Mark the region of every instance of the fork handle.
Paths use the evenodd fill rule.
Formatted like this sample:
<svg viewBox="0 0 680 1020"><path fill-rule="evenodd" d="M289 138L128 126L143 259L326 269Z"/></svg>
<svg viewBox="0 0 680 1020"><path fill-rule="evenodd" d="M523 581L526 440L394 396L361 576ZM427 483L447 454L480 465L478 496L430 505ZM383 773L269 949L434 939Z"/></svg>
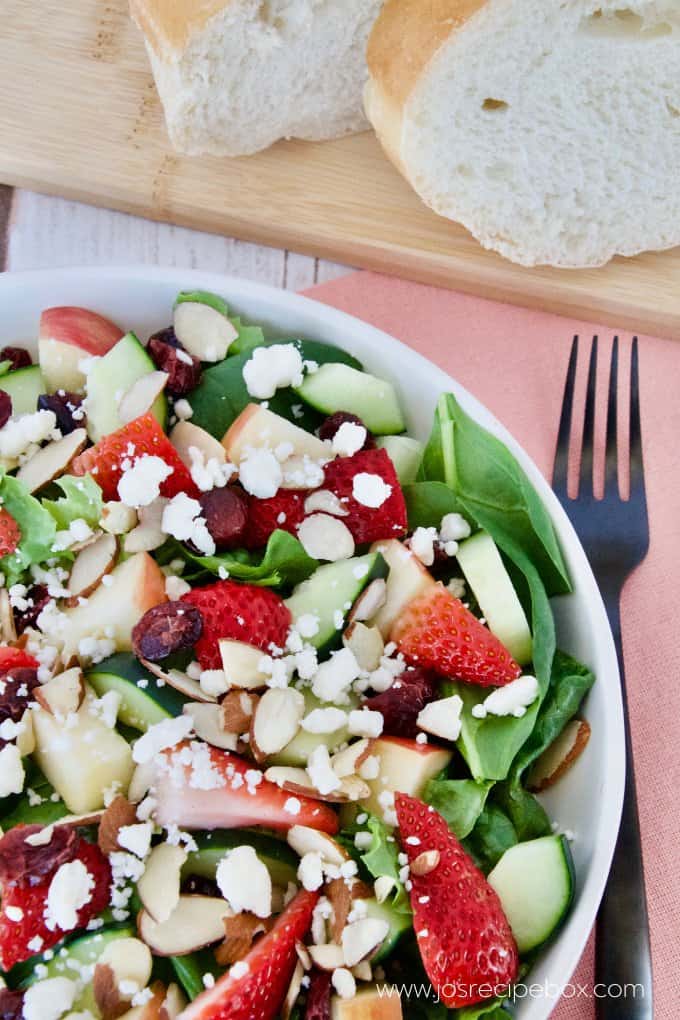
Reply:
<svg viewBox="0 0 680 1020"><path fill-rule="evenodd" d="M637 800L625 681L620 624L618 592L615 598L605 600L618 655L623 698L626 753L626 777L622 818L611 870L597 919L595 972L596 1020L653 1020L653 994L651 953Z"/></svg>

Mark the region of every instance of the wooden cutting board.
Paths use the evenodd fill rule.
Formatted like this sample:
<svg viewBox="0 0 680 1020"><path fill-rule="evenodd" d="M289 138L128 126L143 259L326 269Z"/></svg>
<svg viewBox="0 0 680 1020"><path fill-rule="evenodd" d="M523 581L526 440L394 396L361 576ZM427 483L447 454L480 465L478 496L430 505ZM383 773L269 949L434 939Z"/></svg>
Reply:
<svg viewBox="0 0 680 1020"><path fill-rule="evenodd" d="M257 156L236 160L180 157L171 149L140 35L129 19L125 0L3 0L0 27L0 181L201 229L304 252L489 297L591 319L635 331L680 338L680 250L615 261L603 269L583 271L520 268L481 248L465 230L429 212L386 160L371 133L322 144L284 142Z"/></svg>

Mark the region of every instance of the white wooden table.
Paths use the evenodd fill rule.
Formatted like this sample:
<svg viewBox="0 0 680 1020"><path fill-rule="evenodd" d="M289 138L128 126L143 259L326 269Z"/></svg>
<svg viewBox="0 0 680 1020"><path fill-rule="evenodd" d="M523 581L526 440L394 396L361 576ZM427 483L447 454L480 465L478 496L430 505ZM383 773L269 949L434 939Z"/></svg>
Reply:
<svg viewBox="0 0 680 1020"><path fill-rule="evenodd" d="M144 263L204 269L255 280L291 290L300 290L349 272L349 268L315 258L159 223L120 213L20 190L14 191L0 185L0 268L11 270L77 265Z"/></svg>

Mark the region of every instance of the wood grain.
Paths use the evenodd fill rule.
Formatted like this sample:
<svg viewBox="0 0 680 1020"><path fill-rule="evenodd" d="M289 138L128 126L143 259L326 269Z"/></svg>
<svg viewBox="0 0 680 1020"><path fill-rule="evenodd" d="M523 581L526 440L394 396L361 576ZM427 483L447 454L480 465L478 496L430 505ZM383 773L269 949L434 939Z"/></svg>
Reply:
<svg viewBox="0 0 680 1020"><path fill-rule="evenodd" d="M288 142L250 159L182 158L171 151L164 130L161 111L138 33L128 18L125 0L45 0L37 18L35 4L25 0L5 0L0 28L0 87L3 100L0 110L0 181L174 223L393 273L494 298L609 323L617 327L680 338L680 250L615 261L600 271L525 270L483 250L463 229L428 212L383 156L372 134L317 145Z"/></svg>
<svg viewBox="0 0 680 1020"><path fill-rule="evenodd" d="M5 268L7 260L7 251L9 227L12 199L13 189L7 186L0 185L0 270Z"/></svg>

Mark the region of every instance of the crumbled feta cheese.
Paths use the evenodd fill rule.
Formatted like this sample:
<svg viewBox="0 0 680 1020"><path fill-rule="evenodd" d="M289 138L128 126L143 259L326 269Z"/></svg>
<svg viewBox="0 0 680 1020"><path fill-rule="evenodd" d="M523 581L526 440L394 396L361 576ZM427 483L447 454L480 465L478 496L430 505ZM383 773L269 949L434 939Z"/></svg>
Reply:
<svg viewBox="0 0 680 1020"><path fill-rule="evenodd" d="M326 796L341 787L341 781L331 766L328 748L320 743L309 756L307 766L307 772L314 786L322 796Z"/></svg>
<svg viewBox="0 0 680 1020"><path fill-rule="evenodd" d="M318 734L324 734L333 733L338 730L347 723L347 713L341 709L334 707L318 708L311 711L306 717L302 719L301 725L302 729L309 733Z"/></svg>
<svg viewBox="0 0 680 1020"><path fill-rule="evenodd" d="M351 456L361 450L366 440L367 435L367 431L365 427L352 422L347 421L342 423L332 439L332 448L334 453L340 456Z"/></svg>
<svg viewBox="0 0 680 1020"><path fill-rule="evenodd" d="M199 681L201 688L205 694L211 697L219 697L228 691L230 686L224 671L216 669L201 671Z"/></svg>
<svg viewBox="0 0 680 1020"><path fill-rule="evenodd" d="M304 638L308 639L313 637L318 633L320 620L318 616L314 614L303 614L296 620L295 627L296 631Z"/></svg>
<svg viewBox="0 0 680 1020"><path fill-rule="evenodd" d="M179 493L168 502L163 511L162 522L161 526L163 531L181 541L191 541L199 551L208 556L214 555L216 548L214 541L208 530L206 521L202 514L201 504L184 493Z"/></svg>
<svg viewBox="0 0 680 1020"><path fill-rule="evenodd" d="M294 816L300 815L301 807L301 801L295 797L289 797L284 804L284 811Z"/></svg>
<svg viewBox="0 0 680 1020"><path fill-rule="evenodd" d="M192 720L190 716L181 715L152 725L135 743L133 749L133 760L138 764L149 762L161 751L174 746L188 737L192 729Z"/></svg>
<svg viewBox="0 0 680 1020"><path fill-rule="evenodd" d="M26 989L23 1002L23 1020L59 1020L72 1006L76 996L78 988L76 982L65 977L60 976L38 981Z"/></svg>
<svg viewBox="0 0 680 1020"><path fill-rule="evenodd" d="M306 455L291 457L283 464L283 480L288 488L311 489L317 489L323 484L325 477L323 466L325 462L317 462Z"/></svg>
<svg viewBox="0 0 680 1020"><path fill-rule="evenodd" d="M22 792L25 779L25 772L20 752L16 744L6 744L0 751L0 799L13 794L18 794Z"/></svg>
<svg viewBox="0 0 680 1020"><path fill-rule="evenodd" d="M297 872L297 877L307 891L316 891L322 886L324 881L322 856L319 852L308 852L301 858Z"/></svg>
<svg viewBox="0 0 680 1020"><path fill-rule="evenodd" d="M343 704L347 699L347 693L352 683L359 677L361 671L353 652L348 648L343 648L332 654L330 659L320 665L312 681L312 691L321 701Z"/></svg>
<svg viewBox="0 0 680 1020"><path fill-rule="evenodd" d="M236 470L235 466L229 463L221 462L215 457L205 458L203 451L191 445L188 450L191 464L190 471L192 479L200 491L207 492L215 488L221 488L227 485Z"/></svg>
<svg viewBox="0 0 680 1020"><path fill-rule="evenodd" d="M380 712L367 709L350 711L348 718L348 729L351 734L356 736L367 737L372 739L380 736L382 732L384 724L384 719Z"/></svg>
<svg viewBox="0 0 680 1020"><path fill-rule="evenodd" d="M61 865L50 882L44 916L46 926L51 932L58 928L64 931L70 931L77 927L79 910L90 901L95 884L93 876L89 873L82 861L76 859Z"/></svg>
<svg viewBox="0 0 680 1020"><path fill-rule="evenodd" d="M179 420L189 420L193 415L193 409L190 404L184 397L174 402L174 413Z"/></svg>
<svg viewBox="0 0 680 1020"><path fill-rule="evenodd" d="M239 467L239 476L242 486L249 494L261 499L270 498L274 496L280 487L283 480L283 472L280 464L275 455L271 450L264 448L246 448Z"/></svg>
<svg viewBox="0 0 680 1020"><path fill-rule="evenodd" d="M269 917L272 912L272 884L268 869L257 855L252 846L244 845L232 850L223 857L217 867L216 880L221 893L234 911L238 913L248 911L261 918Z"/></svg>
<svg viewBox="0 0 680 1020"><path fill-rule="evenodd" d="M434 544L437 540L437 532L435 528L418 527L414 531L409 544L411 550L418 559L426 566L431 566L434 562L435 555Z"/></svg>
<svg viewBox="0 0 680 1020"><path fill-rule="evenodd" d="M31 446L42 442L49 438L56 424L56 417L53 411L45 410L40 410L33 413L10 418L0 430L0 457L10 459L18 458Z"/></svg>
<svg viewBox="0 0 680 1020"><path fill-rule="evenodd" d="M534 676L526 675L520 677L503 687L495 689L485 699L483 703L473 706L472 713L475 718L483 718L488 714L496 716L514 716L518 718L522 717L526 712L527 707L535 701L539 693L538 681Z"/></svg>
<svg viewBox="0 0 680 1020"><path fill-rule="evenodd" d="M100 638L92 636L88 636L81 639L78 644L78 655L81 661L86 661L92 664L96 664L113 654L116 649L115 641L108 638Z"/></svg>
<svg viewBox="0 0 680 1020"><path fill-rule="evenodd" d="M376 509L382 506L390 496L393 488L383 480L380 475L362 472L354 476L353 483L353 497L361 505Z"/></svg>
<svg viewBox="0 0 680 1020"><path fill-rule="evenodd" d="M69 525L68 529L57 531L52 548L54 552L59 552L68 549L75 544L87 541L93 534L92 530L84 519L80 518L75 518Z"/></svg>
<svg viewBox="0 0 680 1020"><path fill-rule="evenodd" d="M449 513L442 518L439 531L441 541L445 543L450 542L457 542L470 536L471 532L470 526L463 516L458 513Z"/></svg>
<svg viewBox="0 0 680 1020"><path fill-rule="evenodd" d="M159 497L161 484L172 474L174 469L159 457L146 454L136 459L128 469L124 471L118 483L117 490L121 502L127 506L135 509L148 506Z"/></svg>
<svg viewBox="0 0 680 1020"><path fill-rule="evenodd" d="M300 351L293 343L256 348L243 369L243 378L249 394L255 398L265 400L274 396L277 389L292 386L299 386L303 379L303 365Z"/></svg>
<svg viewBox="0 0 680 1020"><path fill-rule="evenodd" d="M240 960L231 967L228 973L233 980L238 980L248 974L250 969L248 962L244 960Z"/></svg>
<svg viewBox="0 0 680 1020"><path fill-rule="evenodd" d="M463 578L454 577L448 582L447 587L450 592L455 598L462 599L465 594L465 582Z"/></svg>
<svg viewBox="0 0 680 1020"><path fill-rule="evenodd" d="M88 709L90 714L100 719L108 728L112 729L115 727L122 698L120 694L115 689L107 692L100 698L92 698L88 704Z"/></svg>
<svg viewBox="0 0 680 1020"><path fill-rule="evenodd" d="M449 697L430 702L420 712L417 718L417 725L426 732L452 742L456 741L460 735L461 727L461 714L463 706L462 699L457 694Z"/></svg>
<svg viewBox="0 0 680 1020"><path fill-rule="evenodd" d="M140 823L121 827L118 831L117 840L121 847L128 850L143 860L149 854L153 828L151 822L147 821Z"/></svg>
<svg viewBox="0 0 680 1020"><path fill-rule="evenodd" d="M344 968L336 968L332 973L331 979L333 987L341 999L352 999L356 994L356 982L354 977L349 969Z"/></svg>

